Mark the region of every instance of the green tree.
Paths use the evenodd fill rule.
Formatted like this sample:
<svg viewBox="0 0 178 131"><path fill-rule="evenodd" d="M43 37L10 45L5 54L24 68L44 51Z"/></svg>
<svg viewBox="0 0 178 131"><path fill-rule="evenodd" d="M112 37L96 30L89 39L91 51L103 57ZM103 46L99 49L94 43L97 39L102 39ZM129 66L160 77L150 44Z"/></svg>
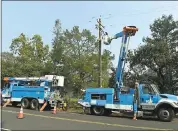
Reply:
<svg viewBox="0 0 178 131"><path fill-rule="evenodd" d="M67 30L62 31L61 24L59 20L56 20L55 23L54 32L53 32L55 36L53 40L53 48L51 53L52 59L55 62L64 65L62 66L57 69L60 75L64 75L66 77L65 82L65 89L66 87L68 91L73 91L74 95L79 95L80 89L88 86L93 87L97 87L98 79L98 43L96 37L92 35L90 31L86 29L84 29L80 31L79 26L75 26L70 30L65 29ZM103 83L106 87L107 84L108 83L104 81L107 81L108 75L107 69L111 64L111 58L113 58L109 55L112 53L106 50L105 50L102 56L103 62Z"/></svg>
<svg viewBox="0 0 178 131"><path fill-rule="evenodd" d="M2 65L1 63L2 69L1 67L2 75L1 73L2 80L5 76L6 77L14 76L17 70L15 70L15 67L17 63L16 61L16 57L12 55L14 54L7 52L2 52L1 55L1 61Z"/></svg>
<svg viewBox="0 0 178 131"><path fill-rule="evenodd" d="M115 88L116 80L116 69L115 68L111 68L112 73L111 71L110 76L108 83L108 87L113 88Z"/></svg>
<svg viewBox="0 0 178 131"><path fill-rule="evenodd" d="M178 85L177 87L178 81L178 54L176 51L176 46L178 46L178 21L174 20L172 15L168 16L164 15L160 18L156 19L150 27L151 32L151 37L149 37L143 38L144 45L140 46L139 48L134 51L130 51L129 56L130 66L131 70L137 70L137 78L141 76L146 79L158 85L162 93L171 91L171 93L175 93L173 92L178 89Z"/></svg>
<svg viewBox="0 0 178 131"><path fill-rule="evenodd" d="M27 37L22 33L20 36L12 40L11 47L10 45L11 52L12 52L15 57L16 55L16 60L19 64L17 65L19 66L15 68L21 72L19 75L24 76L39 76L42 74L44 66L47 61L49 53L49 47L46 45L44 45L42 39L40 35L34 35L31 39ZM14 76L17 76L17 74L14 74Z"/></svg>

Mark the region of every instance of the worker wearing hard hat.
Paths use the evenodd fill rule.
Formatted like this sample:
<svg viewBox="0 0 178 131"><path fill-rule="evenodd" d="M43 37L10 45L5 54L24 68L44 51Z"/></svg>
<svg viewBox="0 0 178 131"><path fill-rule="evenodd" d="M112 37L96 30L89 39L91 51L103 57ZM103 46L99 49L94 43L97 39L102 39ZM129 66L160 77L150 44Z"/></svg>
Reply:
<svg viewBox="0 0 178 131"><path fill-rule="evenodd" d="M134 106L133 104L134 111L134 115L133 120L137 120L136 116L137 114L137 107L138 93L138 86L139 84L137 80L136 80L134 88L135 89L134 94Z"/></svg>

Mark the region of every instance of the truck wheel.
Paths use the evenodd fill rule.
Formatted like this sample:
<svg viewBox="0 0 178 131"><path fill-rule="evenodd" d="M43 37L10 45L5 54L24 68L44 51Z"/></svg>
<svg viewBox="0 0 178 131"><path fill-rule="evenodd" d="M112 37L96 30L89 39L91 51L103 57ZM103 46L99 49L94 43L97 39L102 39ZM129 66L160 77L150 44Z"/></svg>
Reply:
<svg viewBox="0 0 178 131"><path fill-rule="evenodd" d="M30 108L33 110L38 110L39 104L38 100L36 99L32 99L31 103L30 104Z"/></svg>
<svg viewBox="0 0 178 131"><path fill-rule="evenodd" d="M92 108L93 111L95 115L99 115L100 116L104 115L105 110L104 107L98 107L96 106Z"/></svg>
<svg viewBox="0 0 178 131"><path fill-rule="evenodd" d="M16 102L12 102L12 106L15 107L19 104Z"/></svg>
<svg viewBox="0 0 178 131"><path fill-rule="evenodd" d="M27 98L23 98L21 101L21 103L22 107L26 109L29 108L30 104L29 100Z"/></svg>
<svg viewBox="0 0 178 131"><path fill-rule="evenodd" d="M158 118L162 121L167 122L171 122L174 118L175 114L172 108L164 109L166 108L161 108L158 113Z"/></svg>

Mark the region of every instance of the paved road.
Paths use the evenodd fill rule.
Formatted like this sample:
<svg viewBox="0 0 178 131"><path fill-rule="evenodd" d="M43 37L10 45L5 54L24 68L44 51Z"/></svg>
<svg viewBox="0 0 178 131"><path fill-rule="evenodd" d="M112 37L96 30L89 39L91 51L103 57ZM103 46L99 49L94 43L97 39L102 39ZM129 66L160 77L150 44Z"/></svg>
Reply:
<svg viewBox="0 0 178 131"><path fill-rule="evenodd" d="M133 121L131 118L111 117L97 116L78 114L76 113L58 112L54 115L49 111L40 112L31 110L25 110L24 108L24 114L25 118L23 119L18 119L16 118L20 108L9 107L1 108L2 112L2 123L3 129L18 130L165 130L178 129L178 118L176 119L172 122L162 122L152 119L153 120L147 119L138 119L137 121Z"/></svg>

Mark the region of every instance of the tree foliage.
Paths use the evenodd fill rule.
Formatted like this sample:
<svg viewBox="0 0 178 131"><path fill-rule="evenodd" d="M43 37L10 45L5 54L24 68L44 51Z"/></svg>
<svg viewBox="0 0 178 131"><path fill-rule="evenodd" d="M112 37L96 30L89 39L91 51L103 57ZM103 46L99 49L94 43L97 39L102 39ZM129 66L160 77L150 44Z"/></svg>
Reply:
<svg viewBox="0 0 178 131"><path fill-rule="evenodd" d="M98 63L98 44L96 36L92 35L90 31L86 29L80 30L79 26L74 26L71 31L67 29L63 31L62 32L61 24L59 20L58 19L55 23L54 32L53 32L55 36L53 40L53 48L51 54L52 62L58 64L62 65L64 66L60 66L57 70L58 70L60 75L64 75L66 78L65 85L68 90L73 90L74 94L77 96L81 88L86 88L87 86L96 87L97 87L98 75L97 71ZM108 84L104 82L108 80L108 73L107 69L111 66L111 58L112 60L111 54L112 53L107 50L105 50L102 56L103 64L103 69L102 67L103 74L103 85L105 86Z"/></svg>
<svg viewBox="0 0 178 131"><path fill-rule="evenodd" d="M31 39L26 36L22 33L19 37L13 39L10 47L11 53L4 53L4 57L2 61L2 72L5 74L2 76L27 76L25 77L32 76L40 76L43 71L43 69L48 58L49 52L49 47L46 45L44 45L42 39L40 35L34 35Z"/></svg>
<svg viewBox="0 0 178 131"><path fill-rule="evenodd" d="M151 35L150 37L143 38L144 45L141 46L133 51L130 51L128 56L129 58L130 66L130 70L135 73L134 74L137 79L144 79L153 83L157 84L162 92L173 91L170 93L174 93L174 90L177 90L178 86L178 67L178 52L176 52L176 46L178 46L178 21L174 21L173 16L171 15L167 16L163 15L161 18L155 19L155 21L150 25Z"/></svg>
<svg viewBox="0 0 178 131"><path fill-rule="evenodd" d="M68 92L73 92L74 96L78 96L81 88L92 87L98 87L98 59L98 49L99 49L97 37L90 32L90 30L84 29L80 29L79 26L74 26L71 30L62 28L62 25L59 19L57 19L54 24L53 31L53 37L51 45L51 50L49 50L49 45L45 44L44 43L41 36L38 34L34 35L30 38L24 34L20 34L17 38L12 39L12 42L10 46L10 52L4 52L1 54L2 62L2 77L8 76L12 76L16 77L21 76L40 76L49 74L53 74L65 76L65 87ZM178 21L174 20L172 15L167 16L163 15L162 17L158 18L150 25L151 34L152 35L144 38L143 39L144 44L138 48L134 50L129 50L128 55L129 71L124 73L124 83L129 86L132 86L132 84L136 79L143 80L143 79L151 82L157 84L162 92L172 91L173 94L178 88L178 53L175 49L177 45L178 48ZM103 87L114 87L115 81L115 74L110 76L109 71L112 66L112 61L114 58L109 50L104 50L102 56L102 83Z"/></svg>
<svg viewBox="0 0 178 131"><path fill-rule="evenodd" d="M25 77L32 76L39 76L43 75L52 74L61 75L65 77L65 87L68 92L73 92L74 96L78 96L81 88L92 87L97 87L98 81L98 44L97 37L92 34L89 30L85 29L81 30L79 26L75 26L70 30L66 29L62 29L62 24L58 18L55 22L53 29L53 34L54 38L53 38L51 43L52 47L51 51L49 51L49 47L43 43L41 36L36 34L30 38L26 36L23 32L19 37L13 39L10 48L11 52L4 52L2 56L3 57L2 66L3 77L8 76L22 76L20 77L27 76ZM108 83L107 83L109 78L108 69L112 64L111 60L114 59L110 51L104 50L102 57L102 70L103 86L106 87Z"/></svg>

